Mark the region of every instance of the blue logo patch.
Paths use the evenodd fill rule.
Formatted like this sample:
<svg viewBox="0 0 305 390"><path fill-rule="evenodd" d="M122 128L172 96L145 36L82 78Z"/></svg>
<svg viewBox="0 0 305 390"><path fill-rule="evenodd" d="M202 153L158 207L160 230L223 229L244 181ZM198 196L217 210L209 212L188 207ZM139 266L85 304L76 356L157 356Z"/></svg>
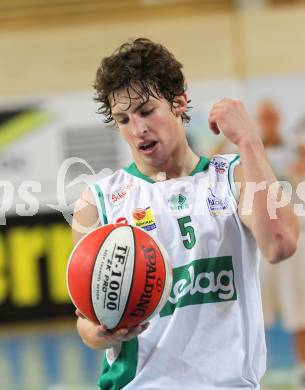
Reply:
<svg viewBox="0 0 305 390"><path fill-rule="evenodd" d="M228 209L229 204L227 199L221 199L216 196L213 192L211 188L209 188L208 191L207 203L209 211L212 216L224 215L228 215L231 214L229 210Z"/></svg>
<svg viewBox="0 0 305 390"><path fill-rule="evenodd" d="M216 172L222 174L228 169L229 165L229 161L222 157L216 156L212 158L210 162L211 165L214 166Z"/></svg>

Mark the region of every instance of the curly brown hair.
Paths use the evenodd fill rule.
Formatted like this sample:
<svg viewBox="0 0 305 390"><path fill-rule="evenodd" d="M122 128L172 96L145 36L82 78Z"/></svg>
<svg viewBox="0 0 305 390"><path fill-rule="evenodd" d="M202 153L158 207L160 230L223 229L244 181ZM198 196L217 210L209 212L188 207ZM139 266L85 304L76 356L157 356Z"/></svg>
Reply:
<svg viewBox="0 0 305 390"><path fill-rule="evenodd" d="M94 87L96 91L95 101L101 103L97 113L105 115L104 123L108 123L113 121L111 107L109 97L111 96L115 100L115 92L123 89L127 90L130 97L130 90L135 91L144 101L148 101L150 96L157 98L164 97L169 103L173 110L174 104L174 98L182 94L186 89L185 79L182 70L182 64L176 60L174 56L163 46L145 38L139 38L123 44L110 56L103 59L97 71ZM182 119L184 123L190 122L190 117L185 111L182 115ZM188 105L187 109L192 108Z"/></svg>

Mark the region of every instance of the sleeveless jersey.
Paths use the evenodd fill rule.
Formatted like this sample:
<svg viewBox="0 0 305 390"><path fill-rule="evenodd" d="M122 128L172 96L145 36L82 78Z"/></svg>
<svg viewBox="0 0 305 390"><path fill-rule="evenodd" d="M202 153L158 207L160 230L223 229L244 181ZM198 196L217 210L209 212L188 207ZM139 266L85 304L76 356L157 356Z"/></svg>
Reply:
<svg viewBox="0 0 305 390"><path fill-rule="evenodd" d="M150 390L206 390L259 389L259 381L265 370L266 352L258 273L259 257L256 243L249 230L243 226L237 214L237 196L233 178L234 167L240 162L238 155L216 155L210 161L202 156L196 168L189 176L155 182L140 172L134 163L91 185L102 224L124 221L144 229L163 244L169 254L173 269L173 286L167 302L158 316L152 319L147 330L131 341L123 342L120 348L106 350L99 385L102 390L133 389ZM142 217L133 211L142 208Z"/></svg>

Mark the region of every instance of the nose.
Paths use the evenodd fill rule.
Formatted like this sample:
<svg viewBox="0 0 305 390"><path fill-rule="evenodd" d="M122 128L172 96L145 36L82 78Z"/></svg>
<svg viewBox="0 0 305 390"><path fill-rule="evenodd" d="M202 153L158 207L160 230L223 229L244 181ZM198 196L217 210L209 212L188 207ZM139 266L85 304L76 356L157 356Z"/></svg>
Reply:
<svg viewBox="0 0 305 390"><path fill-rule="evenodd" d="M138 116L134 116L131 120L130 123L131 121L132 134L136 137L141 137L148 132L148 128L145 119Z"/></svg>

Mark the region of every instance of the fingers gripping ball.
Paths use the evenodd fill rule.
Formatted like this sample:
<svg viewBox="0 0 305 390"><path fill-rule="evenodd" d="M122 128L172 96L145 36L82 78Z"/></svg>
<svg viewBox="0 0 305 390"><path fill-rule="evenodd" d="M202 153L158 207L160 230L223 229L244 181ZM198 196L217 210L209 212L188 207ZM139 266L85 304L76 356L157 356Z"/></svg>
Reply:
<svg viewBox="0 0 305 390"><path fill-rule="evenodd" d="M145 231L133 226L111 224L100 227L83 237L75 247L70 256L67 268L67 283L69 294L74 304L85 317L96 323L101 323L109 329L128 328L146 322L160 311L165 304L170 293L172 282L172 272L167 253L160 243L158 243Z"/></svg>

